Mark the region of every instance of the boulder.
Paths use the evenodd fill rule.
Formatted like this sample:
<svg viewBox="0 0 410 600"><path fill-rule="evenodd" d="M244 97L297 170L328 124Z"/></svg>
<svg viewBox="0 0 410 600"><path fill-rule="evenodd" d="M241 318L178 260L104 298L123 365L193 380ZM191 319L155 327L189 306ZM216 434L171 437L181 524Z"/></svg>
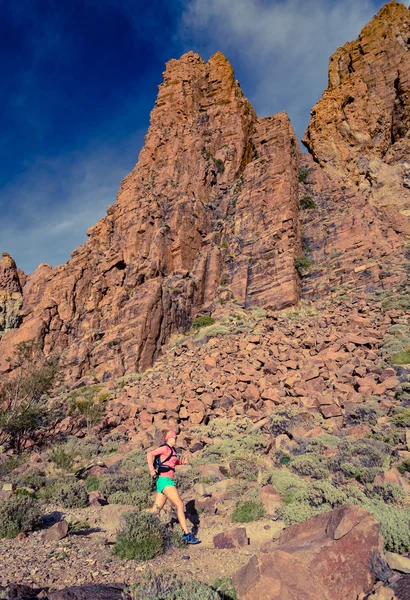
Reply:
<svg viewBox="0 0 410 600"><path fill-rule="evenodd" d="M237 527L224 532L218 534L213 537L214 548L219 549L226 549L239 548L248 545L248 538L247 533L245 527Z"/></svg>
<svg viewBox="0 0 410 600"><path fill-rule="evenodd" d="M397 571L408 574L410 573L410 558L405 557L391 552L386 552L385 556L386 556L387 563L390 568Z"/></svg>
<svg viewBox="0 0 410 600"><path fill-rule="evenodd" d="M371 514L359 506L345 505L337 509L319 515L285 530L278 541L270 542L243 567L234 575L234 584L240 600L327 600L353 600L363 593L369 593L375 581L375 576L370 567L372 559L377 555L381 555L383 546L378 524Z"/></svg>
<svg viewBox="0 0 410 600"><path fill-rule="evenodd" d="M281 505L281 497L275 490L272 485L268 484L262 488L259 495L262 502L264 506L265 510L268 515L274 515L276 511Z"/></svg>
<svg viewBox="0 0 410 600"><path fill-rule="evenodd" d="M67 536L69 527L67 521L59 521L53 525L53 526L46 530L43 537L44 542L59 541Z"/></svg>

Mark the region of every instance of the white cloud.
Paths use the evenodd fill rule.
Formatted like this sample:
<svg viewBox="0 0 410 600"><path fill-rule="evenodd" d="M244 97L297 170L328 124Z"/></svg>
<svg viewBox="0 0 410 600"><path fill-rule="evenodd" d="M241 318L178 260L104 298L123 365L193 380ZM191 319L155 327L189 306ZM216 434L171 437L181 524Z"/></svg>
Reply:
<svg viewBox="0 0 410 600"><path fill-rule="evenodd" d="M327 69L330 56L339 46L357 37L362 28L384 3L383 0L309 0L283 0L279 2L256 0L189 0L185 6L179 34L187 46L191 45L202 52L213 53L220 49L233 64L245 93L251 101L259 116L266 116L283 110L287 111L300 137L308 123L310 109L321 96L327 84Z"/></svg>
<svg viewBox="0 0 410 600"><path fill-rule="evenodd" d="M115 202L117 192L121 181L134 165L143 141L144 131L131 136L120 146L108 146L97 149L78 152L74 155L47 159L39 159L30 167L30 175L11 184L0 192L0 200L6 207L6 197L20 207L18 215L13 211L10 215L4 214L0 223L0 252L8 252L25 272L30 273L41 263L45 262L54 266L66 262L75 248L86 241L86 230L106 214L107 207Z"/></svg>

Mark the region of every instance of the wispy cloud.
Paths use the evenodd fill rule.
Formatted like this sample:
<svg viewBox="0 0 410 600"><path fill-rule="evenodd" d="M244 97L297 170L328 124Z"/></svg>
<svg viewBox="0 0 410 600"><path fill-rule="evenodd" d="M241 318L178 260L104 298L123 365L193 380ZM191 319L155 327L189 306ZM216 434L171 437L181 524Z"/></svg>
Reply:
<svg viewBox="0 0 410 600"><path fill-rule="evenodd" d="M5 251L12 255L18 266L28 273L32 272L41 262L46 262L52 266L66 262L75 248L86 241L86 230L105 215L107 207L115 201L120 182L135 164L145 132L139 131L119 147L108 146L51 159L38 159L30 168L30 175L22 181L16 181L2 191L2 196L15 200L18 195L19 213L13 212L0 221L0 251Z"/></svg>
<svg viewBox="0 0 410 600"><path fill-rule="evenodd" d="M310 0L286 0L271 2L259 0L190 0L185 6L179 34L186 42L209 54L219 49L231 60L246 94L260 116L266 116L285 109L290 116L299 136L301 136L308 122L310 110L320 97L327 84L327 68L330 55L345 42L356 38L362 28L385 2L381 0Z"/></svg>

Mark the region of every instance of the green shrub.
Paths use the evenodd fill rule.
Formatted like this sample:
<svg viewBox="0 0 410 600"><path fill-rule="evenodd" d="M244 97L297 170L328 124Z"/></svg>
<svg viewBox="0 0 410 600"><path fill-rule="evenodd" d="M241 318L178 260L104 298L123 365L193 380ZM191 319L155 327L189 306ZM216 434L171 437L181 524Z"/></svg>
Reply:
<svg viewBox="0 0 410 600"><path fill-rule="evenodd" d="M78 481L74 481L61 486L58 488L56 493L55 498L59 505L63 506L65 508L83 508L87 506L88 502L88 495L85 487L83 482Z"/></svg>
<svg viewBox="0 0 410 600"><path fill-rule="evenodd" d="M9 447L21 452L28 438L41 437L48 425L51 413L47 405L47 395L54 383L58 373L57 360L53 358L46 359L40 347L32 340L18 343L14 355L10 360L10 364L13 369L11 376L0 384L0 405L2 409L0 413L0 444L5 444Z"/></svg>
<svg viewBox="0 0 410 600"><path fill-rule="evenodd" d="M38 469L33 468L29 468L18 478L17 483L17 487L26 487L31 488L36 492L45 486L47 482L47 479L44 472Z"/></svg>
<svg viewBox="0 0 410 600"><path fill-rule="evenodd" d="M377 425L377 412L374 408L364 405L359 405L354 407L348 412L347 417L347 421L352 424L363 423L368 423L372 425Z"/></svg>
<svg viewBox="0 0 410 600"><path fill-rule="evenodd" d="M198 483L200 478L200 474L199 470L195 468L192 468L184 472L180 472L177 468L175 476L175 481L178 489L181 493L192 491L193 486Z"/></svg>
<svg viewBox="0 0 410 600"><path fill-rule="evenodd" d="M279 494L283 495L287 490L292 489L306 489L307 485L306 481L301 477L291 472L286 469L274 469L270 474L270 481L273 487Z"/></svg>
<svg viewBox="0 0 410 600"><path fill-rule="evenodd" d="M245 523L255 521L260 519L264 517L265 513L264 506L260 500L249 500L244 502L238 502L234 511L232 515L232 522L238 522Z"/></svg>
<svg viewBox="0 0 410 600"><path fill-rule="evenodd" d="M406 494L401 486L393 483L384 483L375 485L377 484L367 486L366 490L366 494L371 498L381 499L386 503L391 504L395 504L399 503L406 498Z"/></svg>
<svg viewBox="0 0 410 600"><path fill-rule="evenodd" d="M300 201L300 207L303 209L314 209L317 207L316 203L312 197L310 196L304 196Z"/></svg>
<svg viewBox="0 0 410 600"><path fill-rule="evenodd" d="M326 504L335 507L347 502L347 497L346 493L336 487L329 481L319 481L310 485L305 496L310 505L316 507Z"/></svg>
<svg viewBox="0 0 410 600"><path fill-rule="evenodd" d="M98 478L93 476L89 476L91 477L88 477L85 483L87 492L91 493L90 492L99 490L100 482Z"/></svg>
<svg viewBox="0 0 410 600"><path fill-rule="evenodd" d="M90 523L86 520L79 520L77 521L70 521L68 524L68 531L70 534L75 533L81 533L89 531L91 528Z"/></svg>
<svg viewBox="0 0 410 600"><path fill-rule="evenodd" d="M205 327L211 326L211 325L215 324L215 319L209 316L199 316L194 319L192 323L192 327L197 331L202 328Z"/></svg>
<svg viewBox="0 0 410 600"><path fill-rule="evenodd" d="M113 494L117 492L130 492L130 486L132 479L129 475L117 474L105 474L100 477L100 485L99 490L104 496L108 498Z"/></svg>
<svg viewBox="0 0 410 600"><path fill-rule="evenodd" d="M395 365L401 365L410 364L410 347L409 349L401 351L398 352L393 355L391 359L391 363Z"/></svg>
<svg viewBox="0 0 410 600"><path fill-rule="evenodd" d="M399 472L403 474L407 472L410 472L410 459L404 459L398 467Z"/></svg>
<svg viewBox="0 0 410 600"><path fill-rule="evenodd" d="M380 524L386 550L392 552L401 554L410 552L410 508L396 508L389 504L380 501L378 502L369 502L364 505L373 515Z"/></svg>
<svg viewBox="0 0 410 600"><path fill-rule="evenodd" d="M102 452L104 454L109 454L117 452L118 449L121 443L126 443L128 440L128 438L124 433L115 433L107 434L102 441L103 445Z"/></svg>
<svg viewBox="0 0 410 600"><path fill-rule="evenodd" d="M366 439L356 440L347 438L340 443L338 455L330 459L329 463L333 471L341 470L341 465L353 465L360 475L360 469L365 468L369 469L389 467L391 462L392 450L386 443L372 439Z"/></svg>
<svg viewBox="0 0 410 600"><path fill-rule="evenodd" d="M301 168L298 174L298 181L299 183L303 183L306 182L309 172L306 168Z"/></svg>
<svg viewBox="0 0 410 600"><path fill-rule="evenodd" d="M320 458L312 455L304 455L300 456L296 456L292 461L290 465L292 471L302 476L306 476L310 477L314 479L323 479L329 476L329 472L326 463L321 461Z"/></svg>
<svg viewBox="0 0 410 600"><path fill-rule="evenodd" d="M241 458L239 457L234 459L234 476L237 477L256 482L258 479L259 469L258 460L251 461L247 458Z"/></svg>
<svg viewBox="0 0 410 600"><path fill-rule="evenodd" d="M220 335L228 335L230 332L228 328L221 325L216 324L208 327L203 327L197 335L197 339L200 340L210 339L210 338L219 336Z"/></svg>
<svg viewBox="0 0 410 600"><path fill-rule="evenodd" d="M410 427L410 408L405 408L407 409L402 409L400 410L395 414L391 417L390 422L393 425L397 427L401 427L406 428Z"/></svg>
<svg viewBox="0 0 410 600"><path fill-rule="evenodd" d="M67 451L72 451L75 457L77 454L86 460L92 460L100 453L102 449L102 444L97 438L88 436L81 439L74 437L69 438L67 442L66 447Z"/></svg>
<svg viewBox="0 0 410 600"><path fill-rule="evenodd" d="M59 445L52 450L50 454L50 460L54 463L56 467L64 470L68 470L72 468L74 462L74 458L77 454L74 448L69 448L64 445Z"/></svg>
<svg viewBox="0 0 410 600"><path fill-rule="evenodd" d="M226 417L218 417L211 420L207 426L202 426L194 428L193 431L199 435L205 435L210 438L215 438L227 439L236 438L240 436L244 437L244 434L250 433L253 423L249 418L245 417L228 418Z"/></svg>
<svg viewBox="0 0 410 600"><path fill-rule="evenodd" d="M299 503L293 503L286 505L279 510L277 516L284 522L287 527L294 524L303 522L316 515L326 511L331 510L331 505L323 504L317 507L313 506L306 502L301 502Z"/></svg>
<svg viewBox="0 0 410 600"><path fill-rule="evenodd" d="M111 504L126 504L135 506L142 510L149 507L152 503L152 495L150 492L142 491L127 492L121 491L117 491L110 495L108 499Z"/></svg>
<svg viewBox="0 0 410 600"><path fill-rule="evenodd" d="M301 274L306 271L307 271L312 267L312 263L310 259L305 255L302 256L294 259L294 265L299 274Z"/></svg>
<svg viewBox="0 0 410 600"><path fill-rule="evenodd" d="M269 427L272 435L275 437L282 434L289 434L292 427L297 423L300 416L300 411L296 408L292 406L286 406L276 410L270 416L270 422Z"/></svg>
<svg viewBox="0 0 410 600"><path fill-rule="evenodd" d="M125 515L125 526L118 536L113 551L121 558L129 560L135 559L138 560L149 560L164 552L166 541L166 534L165 529L156 515L146 512L133 512Z"/></svg>
<svg viewBox="0 0 410 600"><path fill-rule="evenodd" d="M10 499L6 500L0 501L0 538L12 538L16 536L20 533L30 531L34 528L38 521L41 513L38 503L30 497L19 495L13 495Z"/></svg>
<svg viewBox="0 0 410 600"><path fill-rule="evenodd" d="M128 588L127 593L132 600L220 600L221 596L214 590L205 584L195 580L183 578L174 573L167 571L156 573L153 570L149 569L140 577L139 581Z"/></svg>
<svg viewBox="0 0 410 600"><path fill-rule="evenodd" d="M232 579L224 577L226 578L219 578L214 581L211 587L218 592L222 600L238 600L237 594L233 584Z"/></svg>
<svg viewBox="0 0 410 600"><path fill-rule="evenodd" d="M138 469L147 470L147 457L146 453L141 450L134 450L126 455L126 456L121 462L120 467L121 471L127 473L131 474L135 476L135 470Z"/></svg>

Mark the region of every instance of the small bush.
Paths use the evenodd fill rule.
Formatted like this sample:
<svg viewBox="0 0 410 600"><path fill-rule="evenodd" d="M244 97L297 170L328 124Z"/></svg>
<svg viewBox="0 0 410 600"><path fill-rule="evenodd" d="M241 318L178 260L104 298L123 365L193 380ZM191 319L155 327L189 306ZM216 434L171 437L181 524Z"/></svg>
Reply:
<svg viewBox="0 0 410 600"><path fill-rule="evenodd" d="M303 522L316 515L326 511L331 510L331 506L326 504L321 505L317 507L313 506L306 502L299 503L293 503L286 505L279 510L277 516L282 519L287 527L294 524Z"/></svg>
<svg viewBox="0 0 410 600"><path fill-rule="evenodd" d="M73 481L73 482L63 485L57 490L55 498L58 503L65 508L83 508L87 506L88 502L88 497L86 489L83 483L79 481Z"/></svg>
<svg viewBox="0 0 410 600"><path fill-rule="evenodd" d="M409 349L401 351L398 352L393 355L391 359L391 363L395 365L403 365L410 364L410 347Z"/></svg>
<svg viewBox="0 0 410 600"><path fill-rule="evenodd" d="M147 468L147 460L146 453L141 450L135 450L129 453L128 453L126 457L121 461L120 468L122 472L131 474L135 477L135 469L144 469L145 472Z"/></svg>
<svg viewBox="0 0 410 600"><path fill-rule="evenodd" d="M253 424L251 420L245 417L228 418L226 417L217 417L209 422L209 424L205 427L197 427L192 430L199 435L205 435L210 438L230 439L239 436L245 437L243 435L249 433Z"/></svg>
<svg viewBox="0 0 410 600"><path fill-rule="evenodd" d="M238 600L236 592L231 578L218 578L212 583L212 588L217 591L220 596L222 600Z"/></svg>
<svg viewBox="0 0 410 600"><path fill-rule="evenodd" d="M273 487L279 494L283 495L287 490L292 489L306 489L307 485L306 481L301 477L291 472L286 469L276 469L271 472L270 477L270 481Z"/></svg>
<svg viewBox="0 0 410 600"><path fill-rule="evenodd" d="M207 327L203 327L198 335L197 339L200 340L210 339L210 338L219 336L220 335L228 335L230 332L228 328L221 325L215 324L216 325L211 325Z"/></svg>
<svg viewBox="0 0 410 600"><path fill-rule="evenodd" d="M61 445L54 448L50 454L50 459L55 465L58 469L68 470L72 468L74 462L74 458L77 454L75 450L64 445Z"/></svg>
<svg viewBox="0 0 410 600"><path fill-rule="evenodd" d="M363 506L368 509L380 524L386 550L392 552L402 554L410 551L410 508L403 509L397 508L383 502L369 502Z"/></svg>
<svg viewBox="0 0 410 600"><path fill-rule="evenodd" d="M109 497L113 494L117 492L130 492L131 477L127 475L119 474L108 474L100 477L100 485L99 489L105 497Z"/></svg>
<svg viewBox="0 0 410 600"><path fill-rule="evenodd" d="M202 328L205 327L211 326L211 325L215 324L215 320L212 317L208 316L199 316L194 319L192 323L192 327L197 331Z"/></svg>
<svg viewBox="0 0 410 600"><path fill-rule="evenodd" d="M386 503L391 504L395 504L399 503L406 498L406 494L401 486L393 483L386 483L382 484L372 485L366 488L366 494L371 498L381 499Z"/></svg>
<svg viewBox="0 0 410 600"><path fill-rule="evenodd" d="M17 495L0 502L0 538L12 538L23 532L31 531L37 523L41 514L38 503L35 500L27 496Z"/></svg>
<svg viewBox="0 0 410 600"><path fill-rule="evenodd" d="M298 174L298 182L301 183L305 183L307 179L309 172L306 168L301 168Z"/></svg>
<svg viewBox="0 0 410 600"><path fill-rule="evenodd" d="M404 459L398 467L399 472L402 474L407 473L405 472L410 472L410 459Z"/></svg>
<svg viewBox="0 0 410 600"><path fill-rule="evenodd" d="M185 471L187 472L176 471L175 478L176 484L181 493L191 491L194 485L199 482L200 477L200 473L198 469L194 468Z"/></svg>
<svg viewBox="0 0 410 600"><path fill-rule="evenodd" d="M90 460L95 458L99 454L102 449L102 445L100 441L96 438L87 436L86 438L80 439L73 437L69 439L66 445L67 450L73 452L75 456L79 455L86 460Z"/></svg>
<svg viewBox="0 0 410 600"><path fill-rule="evenodd" d="M44 472L38 469L30 468L25 471L19 478L17 481L17 487L27 487L32 489L36 492L45 486L47 482L47 479Z"/></svg>
<svg viewBox="0 0 410 600"><path fill-rule="evenodd" d="M299 416L300 412L294 407L290 406L281 408L272 413L270 417L270 428L271 434L275 437L282 434L289 434L292 427L297 423Z"/></svg>
<svg viewBox="0 0 410 600"><path fill-rule="evenodd" d="M341 465L352 465L357 470L364 468L371 469L378 468L389 467L391 462L392 450L386 443L372 439L365 439L359 440L345 439L340 443L338 455L330 459L330 464L333 471L341 470Z"/></svg>
<svg viewBox="0 0 410 600"><path fill-rule="evenodd" d="M136 506L139 510L143 510L149 507L152 503L152 495L150 492L142 491L129 492L117 491L109 496L109 502L112 504L126 504Z"/></svg>
<svg viewBox="0 0 410 600"><path fill-rule="evenodd" d="M46 359L40 348L34 341L30 340L17 344L15 354L10 360L10 364L13 369L11 377L0 384L0 404L2 408L0 412L0 444L6 444L19 452L23 449L28 438L38 438L45 433L51 414L47 406L47 395L54 383L58 373L57 360L53 358Z"/></svg>
<svg viewBox="0 0 410 600"><path fill-rule="evenodd" d="M312 267L312 263L310 259L305 255L301 256L301 257L294 259L294 265L299 274L301 274L306 271L307 271Z"/></svg>
<svg viewBox="0 0 410 600"><path fill-rule="evenodd" d="M391 417L390 422L393 425L397 427L401 427L406 428L410 427L410 408L405 408L407 409L401 410L395 414Z"/></svg>
<svg viewBox="0 0 410 600"><path fill-rule="evenodd" d="M237 503L236 507L232 515L232 522L238 522L245 523L255 521L260 519L264 517L265 513L264 506L260 500L247 500L249 501L241 502Z"/></svg>
<svg viewBox="0 0 410 600"><path fill-rule="evenodd" d="M99 490L100 482L98 478L93 476L91 476L87 478L86 483L85 482L87 492L91 493L90 492Z"/></svg>
<svg viewBox="0 0 410 600"><path fill-rule="evenodd" d="M132 600L220 600L221 596L213 589L205 584L193 579L184 579L174 573L166 571L160 573L156 573L149 568L141 577L139 581L128 588L127 593Z"/></svg>
<svg viewBox="0 0 410 600"><path fill-rule="evenodd" d="M166 532L158 517L150 513L144 512L132 512L124 516L125 520L125 526L118 536L113 551L121 558L129 560L135 559L138 560L149 560L164 552L166 540Z"/></svg>
<svg viewBox="0 0 410 600"><path fill-rule="evenodd" d="M313 506L317 507L325 504L330 505L332 508L338 506L347 502L347 497L346 493L336 487L329 481L319 481L309 486L306 495L306 499L312 507Z"/></svg>
<svg viewBox="0 0 410 600"><path fill-rule="evenodd" d="M352 408L349 412L347 418L348 422L352 424L364 423L368 423L372 425L377 425L377 413L375 409L368 406L363 405L359 405Z"/></svg>
<svg viewBox="0 0 410 600"><path fill-rule="evenodd" d="M294 458L290 465L292 471L302 476L306 476L310 477L314 479L323 479L329 476L329 472L327 466L318 457L310 455L302 455Z"/></svg>
<svg viewBox="0 0 410 600"><path fill-rule="evenodd" d="M304 196L300 201L300 207L303 209L314 209L317 207L316 203L312 197L310 196Z"/></svg>
<svg viewBox="0 0 410 600"><path fill-rule="evenodd" d="M234 462L234 476L245 479L248 481L256 482L258 480L259 468L257 460L251 461L247 458L243 458L237 457Z"/></svg>

